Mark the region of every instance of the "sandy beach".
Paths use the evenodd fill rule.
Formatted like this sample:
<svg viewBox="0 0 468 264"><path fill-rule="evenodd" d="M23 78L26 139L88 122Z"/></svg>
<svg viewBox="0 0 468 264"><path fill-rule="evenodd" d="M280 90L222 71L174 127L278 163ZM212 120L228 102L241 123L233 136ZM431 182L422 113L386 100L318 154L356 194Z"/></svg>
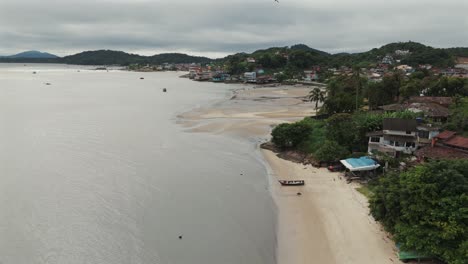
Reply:
<svg viewBox="0 0 468 264"><path fill-rule="evenodd" d="M357 184L348 184L340 177L340 173L332 173L325 169L291 162L277 157L275 153L267 150L260 150L269 167L271 184L270 189L278 208L278 228L277 233L278 243L277 256L278 264L295 264L316 263L325 264L338 263L361 264L400 263L397 258L394 245L380 226L369 214L367 199L356 190ZM272 127L276 124L295 121L315 114L314 104L303 100L312 87L302 87L285 86L270 88L259 88L245 87L234 92L231 99L207 107L203 107L181 115L179 121L188 131L223 134L246 138L257 143L267 140ZM282 187L277 183L278 179L304 179L307 185L300 187ZM298 196L299 191L302 195Z"/></svg>

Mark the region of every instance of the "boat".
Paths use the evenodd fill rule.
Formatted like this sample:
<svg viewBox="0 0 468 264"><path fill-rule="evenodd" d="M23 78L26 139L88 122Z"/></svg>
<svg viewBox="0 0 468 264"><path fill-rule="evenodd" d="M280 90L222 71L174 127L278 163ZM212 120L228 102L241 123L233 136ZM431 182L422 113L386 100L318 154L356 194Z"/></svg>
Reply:
<svg viewBox="0 0 468 264"><path fill-rule="evenodd" d="M305 184L304 180L279 180L279 183L283 186L300 186L305 185Z"/></svg>

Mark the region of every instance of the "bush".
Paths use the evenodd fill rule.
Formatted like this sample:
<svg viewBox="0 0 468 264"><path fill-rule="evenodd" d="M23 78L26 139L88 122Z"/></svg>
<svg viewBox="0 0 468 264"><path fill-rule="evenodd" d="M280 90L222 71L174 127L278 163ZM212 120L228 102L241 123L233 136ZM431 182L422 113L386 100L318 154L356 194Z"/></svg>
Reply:
<svg viewBox="0 0 468 264"><path fill-rule="evenodd" d="M273 129L272 134L272 142L277 146L281 148L292 148L297 146L306 139L307 139L308 135L312 132L312 128L310 124L306 121L295 122L297 123L288 124L284 123L279 125Z"/></svg>
<svg viewBox="0 0 468 264"><path fill-rule="evenodd" d="M374 189L374 194L370 202L371 213L375 218L383 223L387 230L395 234L395 238L402 246L403 250L414 250L439 257L450 264L464 264L468 258L468 160L453 160L427 163L400 174L389 174L379 180Z"/></svg>
<svg viewBox="0 0 468 264"><path fill-rule="evenodd" d="M342 146L346 146L348 149L352 146L355 141L357 132L355 123L351 114L342 113L340 114L336 114L331 117L327 121L327 138L332 141L335 141Z"/></svg>
<svg viewBox="0 0 468 264"><path fill-rule="evenodd" d="M333 141L326 140L320 148L316 151L314 155L317 160L322 161L336 161L344 158L348 156L349 155L349 151L344 147L340 146L337 142Z"/></svg>

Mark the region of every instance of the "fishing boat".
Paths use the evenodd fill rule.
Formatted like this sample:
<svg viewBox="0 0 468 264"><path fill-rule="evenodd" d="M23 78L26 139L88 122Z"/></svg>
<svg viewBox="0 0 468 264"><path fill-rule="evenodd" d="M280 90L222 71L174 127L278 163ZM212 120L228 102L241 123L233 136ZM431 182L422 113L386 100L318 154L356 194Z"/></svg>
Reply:
<svg viewBox="0 0 468 264"><path fill-rule="evenodd" d="M283 186L300 186L305 185L305 184L304 180L279 180L279 183Z"/></svg>

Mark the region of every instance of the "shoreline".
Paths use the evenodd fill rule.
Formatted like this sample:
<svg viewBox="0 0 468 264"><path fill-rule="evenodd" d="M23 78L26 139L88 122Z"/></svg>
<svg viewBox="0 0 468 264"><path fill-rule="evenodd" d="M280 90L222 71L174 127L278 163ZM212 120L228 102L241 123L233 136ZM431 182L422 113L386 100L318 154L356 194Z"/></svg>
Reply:
<svg viewBox="0 0 468 264"><path fill-rule="evenodd" d="M314 114L312 103L304 102L301 98L307 95L311 87L279 86L278 87L244 88L234 89L231 98L179 115L178 122L190 132L220 134L244 139L256 144L256 149L267 173L269 190L277 209L277 243L276 258L278 264L333 263L354 263L358 264L391 263L400 263L395 252L395 247L381 226L370 217L366 198L356 190L357 184L347 184L345 180L340 178L338 173L332 173L323 168L317 168L281 159L273 152L260 148L260 144L268 139L272 126L280 123L296 121ZM278 179L295 180L306 180L306 185L302 187L281 187L278 183Z"/></svg>

